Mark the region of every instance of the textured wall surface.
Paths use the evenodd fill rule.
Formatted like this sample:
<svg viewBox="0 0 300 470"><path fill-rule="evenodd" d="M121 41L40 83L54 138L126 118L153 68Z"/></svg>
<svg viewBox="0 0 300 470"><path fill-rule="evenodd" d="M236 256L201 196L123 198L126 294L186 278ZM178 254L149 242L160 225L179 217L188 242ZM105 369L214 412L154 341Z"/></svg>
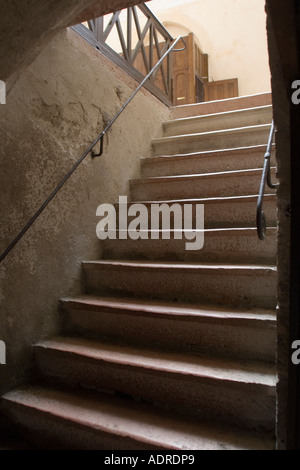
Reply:
<svg viewBox="0 0 300 470"><path fill-rule="evenodd" d="M5 341L7 346L7 365L0 368L0 393L10 388L27 376L32 344L38 339L59 331L60 321L58 305L61 297L80 293L82 289L81 276L81 261L101 257L100 241L96 237L96 210L99 204L116 202L119 196L128 194L128 180L139 175L139 157L149 155L151 138L161 135L162 122L169 114L169 110L145 90L141 90L108 134L103 157L94 160L88 156L33 226L0 266L0 339ZM0 107L0 129L1 157L0 161L1 223L0 252L4 250L65 174L123 104L138 84L80 38L76 33L69 29L58 34L25 72L8 97L7 104Z"/></svg>
<svg viewBox="0 0 300 470"><path fill-rule="evenodd" d="M282 66L283 57L280 55L274 29L274 22L273 11L268 10L268 36L270 60L270 64L272 79L273 110L276 127L276 143L277 177L280 185L277 192L278 244L277 263L278 267L277 308L277 370L278 374L277 397L277 446L279 450L285 450L286 446L287 408L287 397L288 375L290 356L289 331L289 319L290 311L289 299L290 277L290 212L291 196L290 192L291 178L290 111L291 102L285 81L284 72L288 72L288 59L284 70ZM282 26L288 27L289 19L282 16ZM287 40L283 49L289 48ZM277 32L280 36L282 32L278 28ZM275 19L281 23L280 18Z"/></svg>
<svg viewBox="0 0 300 470"><path fill-rule="evenodd" d="M0 29L0 79L7 82L7 90L10 91L22 72L34 59L43 48L58 32L74 22L79 22L83 19L88 19L94 15L100 16L103 14L127 7L141 2L141 0L96 0L49 0L1 0Z"/></svg>

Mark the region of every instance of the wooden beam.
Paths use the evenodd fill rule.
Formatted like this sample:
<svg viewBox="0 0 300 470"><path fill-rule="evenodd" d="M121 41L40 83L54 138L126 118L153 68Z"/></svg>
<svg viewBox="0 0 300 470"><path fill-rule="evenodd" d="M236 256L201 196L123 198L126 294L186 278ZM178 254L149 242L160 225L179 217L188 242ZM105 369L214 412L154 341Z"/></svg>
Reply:
<svg viewBox="0 0 300 470"><path fill-rule="evenodd" d="M119 19L119 18L121 11L117 11L119 12L115 12L110 21L108 25L104 31L103 34L104 43L106 41L110 33L115 25Z"/></svg>
<svg viewBox="0 0 300 470"><path fill-rule="evenodd" d="M143 43L145 37L151 24L151 20L149 18L142 32L140 26L139 20L135 8L133 8L134 19L135 21L138 38L139 40L137 44L134 52L132 56L132 62L134 63L135 60L139 52L139 50L141 50L146 70L148 72L150 71L149 64L144 44Z"/></svg>

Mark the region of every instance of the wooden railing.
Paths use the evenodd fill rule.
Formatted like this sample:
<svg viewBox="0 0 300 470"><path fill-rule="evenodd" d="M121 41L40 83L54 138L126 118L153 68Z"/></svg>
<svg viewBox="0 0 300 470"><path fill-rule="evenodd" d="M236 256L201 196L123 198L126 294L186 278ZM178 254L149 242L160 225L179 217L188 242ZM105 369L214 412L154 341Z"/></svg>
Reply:
<svg viewBox="0 0 300 470"><path fill-rule="evenodd" d="M163 56L173 43L173 38L147 6L144 3L115 13L94 19L82 24L71 27L85 39L139 82L143 79ZM166 104L172 104L172 55L170 53L144 86Z"/></svg>

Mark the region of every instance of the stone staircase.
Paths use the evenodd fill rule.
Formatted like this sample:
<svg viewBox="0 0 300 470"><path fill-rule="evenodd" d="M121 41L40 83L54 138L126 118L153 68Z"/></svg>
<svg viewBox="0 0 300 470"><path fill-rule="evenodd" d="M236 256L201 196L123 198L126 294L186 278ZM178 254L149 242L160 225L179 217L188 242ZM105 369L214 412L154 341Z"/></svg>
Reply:
<svg viewBox="0 0 300 470"><path fill-rule="evenodd" d="M268 225L266 242L258 241L255 225L256 205L262 165L272 118L272 108L269 94L173 108L171 119L164 124L164 137L152 140L153 157L141 159L141 178L130 182L131 203L142 202L147 206L164 202L180 204L205 204L205 238L203 250L186 251L185 240L170 239L109 240L103 241L104 255L102 260L82 262L86 283L86 294L76 298L61 299L65 327L61 336L42 341L33 347L37 379L35 383L13 390L2 397L1 410L9 425L21 432L42 448L123 450L158 449L180 450L229 449L274 449L276 392L275 350L276 342L276 195L270 191L265 195L264 206Z"/></svg>

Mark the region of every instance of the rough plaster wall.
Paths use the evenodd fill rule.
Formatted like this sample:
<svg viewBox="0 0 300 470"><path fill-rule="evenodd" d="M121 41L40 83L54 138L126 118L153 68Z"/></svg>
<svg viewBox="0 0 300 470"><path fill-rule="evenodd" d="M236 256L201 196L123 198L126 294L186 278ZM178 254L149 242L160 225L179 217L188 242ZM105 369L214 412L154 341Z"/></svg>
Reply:
<svg viewBox="0 0 300 470"><path fill-rule="evenodd" d="M61 30L67 26L74 23L74 19L79 22L84 19L89 19L96 15L100 16L109 12L115 11L141 2L141 0L36 0L1 0L0 31L0 79L7 82L8 93L20 75L21 71L26 68L49 41Z"/></svg>
<svg viewBox="0 0 300 470"><path fill-rule="evenodd" d="M141 90L108 134L108 145L103 157L94 160L88 156L33 226L0 266L0 339L5 341L7 346L7 366L0 366L0 393L10 388L27 376L32 344L40 338L58 332L60 328L59 301L61 297L82 293L81 260L94 259L101 256L100 242L96 237L96 209L100 203L117 202L118 196L128 194L128 179L139 175L139 157L149 155L151 138L161 135L161 121L168 116L169 110L146 91ZM1 162L0 166L1 228L0 252L4 250L86 148L103 129L105 121L116 113L137 85L135 82L69 29L58 34L24 74L9 96L6 104L0 107L0 124Z"/></svg>
<svg viewBox="0 0 300 470"><path fill-rule="evenodd" d="M273 110L276 127L276 148L277 170L277 178L279 182L279 187L277 191L277 202L278 208L277 212L278 228L277 243L278 241L278 255L277 259L278 271L277 305L277 370L278 374L277 397L277 446L279 450L285 450L286 446L287 405L287 384L289 364L289 294L290 250L290 176L290 101L287 96L282 67L273 33L273 28L271 19L269 16L268 25L268 37L273 99Z"/></svg>

